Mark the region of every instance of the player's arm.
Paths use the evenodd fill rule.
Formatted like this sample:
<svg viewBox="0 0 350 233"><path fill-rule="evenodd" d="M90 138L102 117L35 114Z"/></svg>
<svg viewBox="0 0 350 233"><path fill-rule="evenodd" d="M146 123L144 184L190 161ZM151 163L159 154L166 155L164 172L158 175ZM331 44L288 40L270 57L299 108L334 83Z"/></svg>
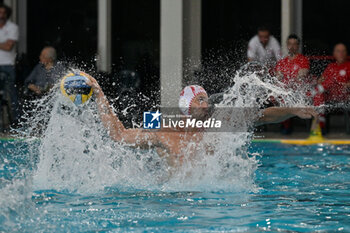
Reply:
<svg viewBox="0 0 350 233"><path fill-rule="evenodd" d="M7 40L6 42L0 43L0 49L3 50L7 51L11 51L15 44L15 40Z"/></svg>
<svg viewBox="0 0 350 233"><path fill-rule="evenodd" d="M270 107L263 110L262 115L256 123L255 121L255 126L264 125L262 124L278 123L295 116L297 116L303 119L309 119L313 117L317 119L318 115L316 111L311 107L293 108L295 107Z"/></svg>
<svg viewBox="0 0 350 233"><path fill-rule="evenodd" d="M157 143L157 137L155 133L150 133L141 129L126 129L113 110L103 92L101 88L95 79L90 76L88 84L93 88L96 99L98 109L102 123L107 130L111 138L116 141L122 142L136 146L149 146Z"/></svg>

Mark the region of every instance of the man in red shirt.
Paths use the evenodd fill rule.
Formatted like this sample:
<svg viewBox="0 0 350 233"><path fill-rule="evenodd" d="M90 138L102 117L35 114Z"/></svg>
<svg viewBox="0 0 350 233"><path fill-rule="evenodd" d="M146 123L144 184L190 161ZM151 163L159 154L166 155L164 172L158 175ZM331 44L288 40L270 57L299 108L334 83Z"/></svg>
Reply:
<svg viewBox="0 0 350 233"><path fill-rule="evenodd" d="M350 62L347 61L347 48L343 43L339 43L334 46L333 55L336 61L336 62L329 64L318 81L318 92L314 98L314 105L317 106L327 103L342 103L347 102L350 98ZM321 128L324 128L325 124L324 116L319 118ZM318 125L314 122L311 129L312 133Z"/></svg>
<svg viewBox="0 0 350 233"><path fill-rule="evenodd" d="M309 60L303 55L299 53L300 40L296 34L290 34L287 39L287 43L288 55L284 58L280 60L277 64L275 68L276 75L287 87L295 89L302 87L305 87L305 83L310 81L307 79L310 67ZM287 134L291 133L291 120L287 120L282 123L282 133Z"/></svg>
<svg viewBox="0 0 350 233"><path fill-rule="evenodd" d="M347 49L345 45L341 43L335 45L334 49L333 54L336 60L336 62L329 64L323 73L318 82L324 87L324 92L321 97L323 97L320 104L327 102L346 102L349 98L350 76L350 62L346 61L347 55Z"/></svg>
<svg viewBox="0 0 350 233"><path fill-rule="evenodd" d="M279 61L276 66L275 69L277 77L285 84L289 87L297 88L300 85L304 85L305 82L308 81L307 78L309 72L310 66L309 60L303 55L299 53L300 39L294 34L290 34L287 39L287 43L288 55L284 58Z"/></svg>

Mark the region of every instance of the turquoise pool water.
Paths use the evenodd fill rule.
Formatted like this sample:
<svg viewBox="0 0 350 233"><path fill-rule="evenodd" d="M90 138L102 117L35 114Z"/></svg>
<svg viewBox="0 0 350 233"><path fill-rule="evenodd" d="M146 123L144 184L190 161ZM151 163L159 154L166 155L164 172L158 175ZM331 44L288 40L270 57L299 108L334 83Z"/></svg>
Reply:
<svg viewBox="0 0 350 233"><path fill-rule="evenodd" d="M196 192L191 190L179 192L146 191L129 188L111 187L94 194L82 194L53 190L33 190L30 179L25 178L34 168L36 158L32 158L26 151L26 143L19 141L11 143L0 141L0 231L53 232L101 231L122 232L126 231L145 232L162 232L166 231L183 232L209 231L258 232L265 230L276 232L345 231L350 232L350 146L291 146L279 144L253 143L249 151L261 153L260 165L255 174L255 183L258 188L257 192L236 191Z"/></svg>

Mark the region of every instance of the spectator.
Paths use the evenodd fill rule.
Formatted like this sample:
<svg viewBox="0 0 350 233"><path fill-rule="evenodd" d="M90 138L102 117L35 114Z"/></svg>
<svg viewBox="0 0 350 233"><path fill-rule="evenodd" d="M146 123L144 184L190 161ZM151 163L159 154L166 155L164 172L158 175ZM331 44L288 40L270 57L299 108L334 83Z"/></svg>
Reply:
<svg viewBox="0 0 350 233"><path fill-rule="evenodd" d="M347 59L347 48L343 43L339 43L334 46L333 55L336 61L328 65L322 75L318 81L319 84L317 88L318 92L314 98L314 105L317 106L327 103L336 104L349 102L350 92L350 63ZM323 130L325 127L325 119L322 113L319 119L320 126ZM313 122L311 129L311 134L315 133L318 126L317 122Z"/></svg>
<svg viewBox="0 0 350 233"><path fill-rule="evenodd" d="M284 58L278 62L275 68L276 76L285 84L289 87L297 88L304 84L308 81L307 78L309 72L310 66L309 60L303 55L299 53L300 40L296 34L290 34L287 39L287 43L288 55Z"/></svg>
<svg viewBox="0 0 350 233"><path fill-rule="evenodd" d="M276 76L288 87L296 89L307 86L305 84L308 82L307 77L309 72L310 66L309 60L299 52L300 40L298 36L294 34L290 34L287 39L287 43L288 55L284 58L278 62L275 68ZM292 131L292 126L291 119L282 122L282 127L281 132L284 134L290 134Z"/></svg>
<svg viewBox="0 0 350 233"><path fill-rule="evenodd" d="M255 36L249 41L247 54L249 63L251 61L257 61L262 63L268 67L269 68L273 67L278 60L280 60L281 56L281 49L279 44L277 40L271 35L270 34L270 30L266 27L263 26L258 28L258 32L256 36Z"/></svg>
<svg viewBox="0 0 350 233"><path fill-rule="evenodd" d="M340 44L335 45L333 53L334 59L335 57L336 62L329 64L323 73L318 82L323 86L324 90L323 98L323 102L346 102L349 97L350 77L350 62L346 60L347 58L347 47L342 43L338 43Z"/></svg>
<svg viewBox="0 0 350 233"><path fill-rule="evenodd" d="M3 4L0 4L0 72L5 73L7 77L6 79L5 86L6 86L4 90L8 92L10 96L11 100L11 108L12 122L17 121L19 114L17 94L15 83L16 74L15 73L15 64L16 54L15 45L18 40L19 35L18 30L18 26L9 20L12 12L11 8Z"/></svg>
<svg viewBox="0 0 350 233"><path fill-rule="evenodd" d="M52 87L58 80L63 74L64 68L61 64L56 62L56 57L57 57L55 48L49 46L43 48L39 57L40 61L34 68L30 75L26 78L25 82L25 86L27 86L29 90L33 92L35 95L40 96L44 94L52 88Z"/></svg>

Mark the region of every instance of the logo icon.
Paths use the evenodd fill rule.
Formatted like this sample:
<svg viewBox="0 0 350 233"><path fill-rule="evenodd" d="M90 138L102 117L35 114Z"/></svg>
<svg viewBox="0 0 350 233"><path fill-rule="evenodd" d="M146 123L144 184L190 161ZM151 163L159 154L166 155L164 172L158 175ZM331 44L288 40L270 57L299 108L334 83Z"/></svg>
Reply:
<svg viewBox="0 0 350 233"><path fill-rule="evenodd" d="M155 112L144 112L143 117L143 128L146 129L160 129L161 127L161 112L160 114L158 110Z"/></svg>

